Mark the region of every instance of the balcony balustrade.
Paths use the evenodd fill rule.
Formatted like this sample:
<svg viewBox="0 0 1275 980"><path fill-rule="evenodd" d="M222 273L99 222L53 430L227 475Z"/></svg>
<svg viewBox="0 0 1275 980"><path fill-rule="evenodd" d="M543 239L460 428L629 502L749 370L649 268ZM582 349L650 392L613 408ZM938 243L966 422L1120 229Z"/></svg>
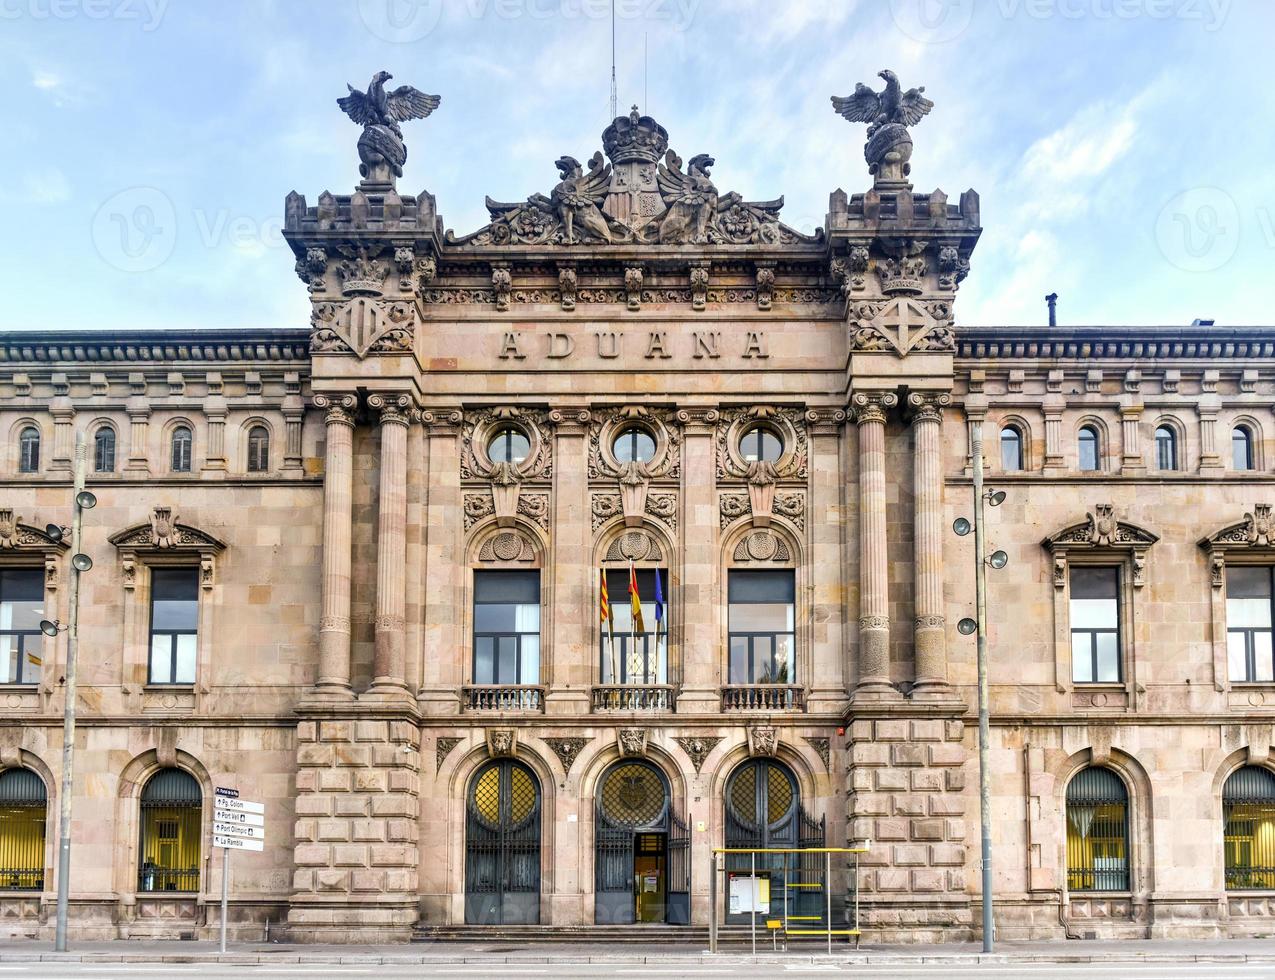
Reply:
<svg viewBox="0 0 1275 980"><path fill-rule="evenodd" d="M774 684L736 684L723 686L721 690L721 707L723 711L805 711L805 688L798 685Z"/></svg>
<svg viewBox="0 0 1275 980"><path fill-rule="evenodd" d="M675 689L670 685L600 685L592 688L592 710L596 712L600 711L661 712L674 710L675 698Z"/></svg>
<svg viewBox="0 0 1275 980"><path fill-rule="evenodd" d="M544 687L537 685L472 685L462 688L463 707L465 711L480 712L523 711L544 712Z"/></svg>

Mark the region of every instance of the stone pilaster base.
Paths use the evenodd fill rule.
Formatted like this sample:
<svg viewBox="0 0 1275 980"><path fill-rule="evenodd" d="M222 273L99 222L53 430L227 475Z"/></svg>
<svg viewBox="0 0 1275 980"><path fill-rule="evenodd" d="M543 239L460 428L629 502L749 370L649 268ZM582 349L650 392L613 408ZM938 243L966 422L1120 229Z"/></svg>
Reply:
<svg viewBox="0 0 1275 980"><path fill-rule="evenodd" d="M387 711L379 717L367 717L377 709L367 704L314 708L314 715L297 723L297 786L293 890L285 932L289 940L321 942L390 942L407 940L418 917L419 728L414 717Z"/></svg>
<svg viewBox="0 0 1275 980"><path fill-rule="evenodd" d="M850 724L851 743L848 776L848 835L852 846L871 840L870 851L860 857L859 898L861 926L871 942L940 942L970 939L972 924L970 900L967 894L967 858L964 789L968 753L964 745L964 724L958 719L939 717L899 717L897 708L886 717L856 718Z"/></svg>

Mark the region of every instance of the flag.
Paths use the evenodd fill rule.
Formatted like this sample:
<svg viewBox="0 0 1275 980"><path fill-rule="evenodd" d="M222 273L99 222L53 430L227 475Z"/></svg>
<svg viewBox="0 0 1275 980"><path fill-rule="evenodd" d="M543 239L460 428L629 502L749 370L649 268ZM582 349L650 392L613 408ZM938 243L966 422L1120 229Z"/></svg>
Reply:
<svg viewBox="0 0 1275 980"><path fill-rule="evenodd" d="M655 605L656 633L660 632L662 625L667 633L667 624L665 621L665 614L664 599L660 574L658 568L655 571L654 587L655 591L654 601Z"/></svg>
<svg viewBox="0 0 1275 980"><path fill-rule="evenodd" d="M609 633L613 634L613 623L610 611L608 593L606 579L606 574L604 569L600 569L600 622L607 624L607 628Z"/></svg>
<svg viewBox="0 0 1275 980"><path fill-rule="evenodd" d="M634 630L638 633L646 633L642 612L641 601L639 595L635 567L630 563L629 594L631 604Z"/></svg>

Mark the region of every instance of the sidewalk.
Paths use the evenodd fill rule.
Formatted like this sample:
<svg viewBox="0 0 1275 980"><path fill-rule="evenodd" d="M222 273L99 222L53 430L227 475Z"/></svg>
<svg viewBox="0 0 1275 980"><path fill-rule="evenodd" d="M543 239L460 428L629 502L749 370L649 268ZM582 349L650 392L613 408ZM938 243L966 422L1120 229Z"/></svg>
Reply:
<svg viewBox="0 0 1275 980"><path fill-rule="evenodd" d="M39 961L101 963L113 962L267 964L271 963L437 965L523 963L697 964L720 963L835 963L873 965L1012 963L1226 962L1275 964L1275 940L1003 942L994 954L982 954L980 944L892 946L864 945L858 950L842 948L829 956L819 944L804 944L787 953L773 953L759 945L756 958L747 946L732 946L714 955L698 944L654 944L616 951L582 943L441 942L374 946L342 946L247 943L235 945L223 956L214 942L164 942L118 941L73 943L70 953L53 953L50 942L21 940L0 944L0 963Z"/></svg>

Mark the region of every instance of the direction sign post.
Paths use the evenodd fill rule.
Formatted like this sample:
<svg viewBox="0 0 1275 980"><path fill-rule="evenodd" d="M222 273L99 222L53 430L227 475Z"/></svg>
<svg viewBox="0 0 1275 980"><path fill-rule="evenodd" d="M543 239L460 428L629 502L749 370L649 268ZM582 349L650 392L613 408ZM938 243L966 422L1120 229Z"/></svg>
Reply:
<svg viewBox="0 0 1275 980"><path fill-rule="evenodd" d="M225 953L227 949L227 931L229 876L230 872L229 857L231 850L263 851L264 847L264 803L240 799L238 789L217 786L215 791L214 808L213 845L222 848L223 857L220 936L220 952Z"/></svg>

